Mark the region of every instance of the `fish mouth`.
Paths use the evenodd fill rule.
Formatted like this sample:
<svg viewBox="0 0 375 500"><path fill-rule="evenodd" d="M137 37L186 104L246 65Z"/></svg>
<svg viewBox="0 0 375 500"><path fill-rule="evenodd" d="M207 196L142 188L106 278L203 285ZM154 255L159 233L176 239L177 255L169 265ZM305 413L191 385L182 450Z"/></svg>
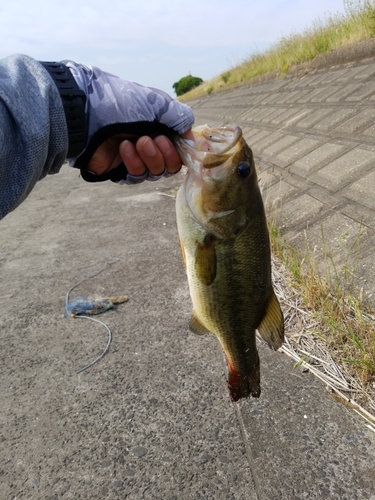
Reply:
<svg viewBox="0 0 375 500"><path fill-rule="evenodd" d="M195 139L195 148L210 154L223 154L225 153L234 147L242 136L242 131L240 127L236 125L229 125L218 128L210 128L207 124L200 127L194 127L193 132Z"/></svg>
<svg viewBox="0 0 375 500"><path fill-rule="evenodd" d="M180 156L186 166L192 167L194 162L198 162L205 168L212 168L221 165L233 155L233 149L242 137L242 129L237 125L227 125L223 127L211 128L207 124L195 127L192 130L194 137L194 141L182 138L176 135L173 139Z"/></svg>

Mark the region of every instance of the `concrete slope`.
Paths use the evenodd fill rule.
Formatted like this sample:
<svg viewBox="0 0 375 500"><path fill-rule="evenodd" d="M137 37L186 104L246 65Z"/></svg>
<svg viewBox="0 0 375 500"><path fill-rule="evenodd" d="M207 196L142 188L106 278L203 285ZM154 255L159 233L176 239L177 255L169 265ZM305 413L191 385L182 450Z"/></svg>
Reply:
<svg viewBox="0 0 375 500"><path fill-rule="evenodd" d="M348 281L365 290L374 301L375 283L374 248L375 236L375 58L367 59L312 71L307 65L283 78L267 80L197 99L188 103L194 110L198 124L223 125L227 123L236 123L243 127L244 134L254 152L260 171L260 177L268 212L276 218L286 237L303 248L310 247L310 258L313 254L323 273L340 276L349 275ZM325 62L343 61L345 57L340 53L322 58L321 66ZM374 43L368 45L367 55L375 55Z"/></svg>
<svg viewBox="0 0 375 500"><path fill-rule="evenodd" d="M64 167L61 173L42 180L21 207L1 221L0 295L1 299L0 334L0 499L87 499L221 499L226 500L375 499L375 435L355 413L334 401L319 381L294 366L290 359L261 345L262 398L231 404L226 385L226 370L221 350L214 336L198 337L188 331L191 305L178 242L173 198L166 195L180 182L179 177L132 187L111 184L90 185L83 182L76 171ZM105 328L84 319L63 319L66 292L76 283L97 271L107 259L112 262L103 272L72 290L71 299L79 295L129 295L129 302L99 317L113 330L113 341L108 354L97 364L79 375L75 372L100 354L108 341Z"/></svg>

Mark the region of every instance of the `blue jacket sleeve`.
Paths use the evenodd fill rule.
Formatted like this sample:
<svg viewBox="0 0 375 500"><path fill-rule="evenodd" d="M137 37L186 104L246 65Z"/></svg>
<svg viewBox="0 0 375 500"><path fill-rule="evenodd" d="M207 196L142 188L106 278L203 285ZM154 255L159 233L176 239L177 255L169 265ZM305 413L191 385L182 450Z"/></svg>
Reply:
<svg viewBox="0 0 375 500"><path fill-rule="evenodd" d="M43 66L30 57L22 55L15 55L4 59L0 60L0 219L19 205L28 195L38 180L49 174L57 173L65 160L68 149L68 134L63 105L57 88L53 80Z"/></svg>

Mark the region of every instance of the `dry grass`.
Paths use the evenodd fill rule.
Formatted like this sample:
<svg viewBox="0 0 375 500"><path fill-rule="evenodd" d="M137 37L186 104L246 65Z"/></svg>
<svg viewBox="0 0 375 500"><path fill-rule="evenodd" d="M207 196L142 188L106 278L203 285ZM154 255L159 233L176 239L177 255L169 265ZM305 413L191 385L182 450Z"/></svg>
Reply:
<svg viewBox="0 0 375 500"><path fill-rule="evenodd" d="M328 273L325 278L319 272L314 258L308 248L302 251L285 242L271 216L269 220L270 237L274 256L274 278L275 288L285 314L287 338L282 350L295 359L298 364L303 364L326 383L334 392L339 401L358 411L375 427L375 312L366 301L361 291L356 290L335 272L333 277Z"/></svg>
<svg viewBox="0 0 375 500"><path fill-rule="evenodd" d="M241 64L226 71L214 78L205 82L191 91L178 98L185 101L231 86L235 86L271 72L277 72L278 76L283 76L291 66L314 59L318 55L333 50L363 39L375 36L375 0L344 0L346 15L329 16L324 20L317 20L311 28L300 34L293 34L282 39L264 53L254 54Z"/></svg>

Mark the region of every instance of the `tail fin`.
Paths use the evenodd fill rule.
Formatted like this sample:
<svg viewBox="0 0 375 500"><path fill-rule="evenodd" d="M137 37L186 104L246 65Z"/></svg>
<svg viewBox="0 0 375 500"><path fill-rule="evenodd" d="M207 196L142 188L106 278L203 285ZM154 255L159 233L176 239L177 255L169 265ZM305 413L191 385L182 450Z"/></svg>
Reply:
<svg viewBox="0 0 375 500"><path fill-rule="evenodd" d="M247 373L243 374L235 370L230 362L228 358L228 366L229 370L228 381L228 386L230 394L231 400L235 402L243 398L251 396L258 398L261 392L260 384L260 380L259 357L256 365L250 368Z"/></svg>

